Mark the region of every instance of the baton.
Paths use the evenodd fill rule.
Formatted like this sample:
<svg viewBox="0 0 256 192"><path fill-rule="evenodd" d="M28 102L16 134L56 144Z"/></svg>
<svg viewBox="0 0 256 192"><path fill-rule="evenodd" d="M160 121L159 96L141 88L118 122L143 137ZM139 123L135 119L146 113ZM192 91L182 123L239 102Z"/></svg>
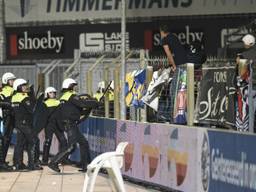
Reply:
<svg viewBox="0 0 256 192"><path fill-rule="evenodd" d="M40 90L41 89L40 85L39 85L35 94L36 99L37 98Z"/></svg>
<svg viewBox="0 0 256 192"><path fill-rule="evenodd" d="M112 82L111 80L110 82L104 91L102 96L100 97L99 101L101 101L105 96L105 95L110 87L110 86Z"/></svg>

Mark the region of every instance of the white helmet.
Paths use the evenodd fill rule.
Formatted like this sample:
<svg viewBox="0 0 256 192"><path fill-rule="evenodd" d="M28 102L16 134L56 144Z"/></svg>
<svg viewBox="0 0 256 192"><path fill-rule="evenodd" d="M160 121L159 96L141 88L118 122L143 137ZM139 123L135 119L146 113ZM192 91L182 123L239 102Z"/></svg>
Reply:
<svg viewBox="0 0 256 192"><path fill-rule="evenodd" d="M53 87L47 87L45 90L44 95L46 99L48 96L47 94L53 92L55 92L56 94L57 90Z"/></svg>
<svg viewBox="0 0 256 192"><path fill-rule="evenodd" d="M70 78L68 78L64 80L62 84L62 89L67 89L71 86L70 85L74 84L77 85L77 83L74 79Z"/></svg>
<svg viewBox="0 0 256 192"><path fill-rule="evenodd" d="M100 81L98 84L98 89L105 89L105 81Z"/></svg>
<svg viewBox="0 0 256 192"><path fill-rule="evenodd" d="M242 38L242 42L243 41L245 45L249 46L253 46L255 43L255 37L253 35L249 34L246 35Z"/></svg>
<svg viewBox="0 0 256 192"><path fill-rule="evenodd" d="M7 72L3 74L2 78L2 82L3 84L7 84L8 82L8 80L16 79L15 75L14 74L10 72Z"/></svg>
<svg viewBox="0 0 256 192"><path fill-rule="evenodd" d="M110 88L114 90L114 80L112 80L110 86Z"/></svg>
<svg viewBox="0 0 256 192"><path fill-rule="evenodd" d="M16 92L17 91L19 86L22 85L27 84L27 81L24 79L23 79L19 78L21 79L16 79L13 84L13 88Z"/></svg>

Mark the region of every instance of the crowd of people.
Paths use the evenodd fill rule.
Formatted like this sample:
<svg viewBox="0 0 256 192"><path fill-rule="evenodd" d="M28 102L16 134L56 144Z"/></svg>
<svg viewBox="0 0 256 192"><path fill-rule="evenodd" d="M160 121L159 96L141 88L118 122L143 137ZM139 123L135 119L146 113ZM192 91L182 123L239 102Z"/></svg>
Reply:
<svg viewBox="0 0 256 192"><path fill-rule="evenodd" d="M47 87L42 95L35 93L33 86L29 85L27 80L21 78L17 78L13 73L8 72L3 74L2 79L2 85L0 95L1 128L0 135L0 171L38 170L43 169L42 165L48 165L48 167L57 172L60 172L58 165L61 164L69 163L69 153L70 155L78 142L80 150L80 161L78 165L84 173L87 169L87 165L90 161L89 148L88 142L79 129L78 124L89 115L91 110L103 105L99 101L86 94L78 95L76 92L77 83L74 79L68 78L63 81L61 89L62 95L58 100L56 96L57 90L53 87ZM16 139L13 156L13 164L11 165L6 161L8 149L9 149L14 129L16 129ZM55 134L59 142L59 152L49 161L49 153L53 134ZM39 140L38 135L44 128L45 138L43 148L42 158L40 158ZM28 159L27 163L24 163L23 153L27 150Z"/></svg>

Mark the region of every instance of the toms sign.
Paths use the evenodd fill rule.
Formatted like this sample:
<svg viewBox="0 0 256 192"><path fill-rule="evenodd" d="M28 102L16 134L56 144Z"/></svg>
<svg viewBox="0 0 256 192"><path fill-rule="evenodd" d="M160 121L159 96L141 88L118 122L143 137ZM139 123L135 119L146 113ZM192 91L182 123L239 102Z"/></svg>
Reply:
<svg viewBox="0 0 256 192"><path fill-rule="evenodd" d="M121 51L121 33L119 32L108 32L102 33L97 32L93 33L84 33L80 34L79 39L79 47L82 52L97 51ZM126 33L126 49L129 50L129 33Z"/></svg>
<svg viewBox="0 0 256 192"><path fill-rule="evenodd" d="M30 53L39 53L56 54L61 53L63 49L64 40L64 36L57 35L53 35L51 31L47 31L46 33L37 35L30 35L28 31L24 31L21 35L13 34L11 34L9 38L10 42L10 56L14 57L19 55L19 53L25 53L23 52Z"/></svg>

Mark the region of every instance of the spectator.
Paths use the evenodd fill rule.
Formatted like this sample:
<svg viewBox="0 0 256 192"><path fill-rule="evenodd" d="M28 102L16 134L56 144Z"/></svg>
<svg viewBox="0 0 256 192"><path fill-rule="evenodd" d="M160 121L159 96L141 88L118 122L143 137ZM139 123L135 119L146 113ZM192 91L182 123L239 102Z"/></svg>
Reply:
<svg viewBox="0 0 256 192"><path fill-rule="evenodd" d="M239 89L248 91L248 87L250 72L250 67L248 67L247 63L251 63L252 64L251 67L253 70L252 79L253 77L253 89L255 89L255 81L254 83L255 77L255 67L252 63L255 62L256 60L256 52L255 37L250 34L246 34L242 39L244 46L246 50L237 56L236 61L239 69L238 78L238 85ZM242 111L243 112L248 116L249 116L249 111L248 94L243 94L247 92L242 92L240 91L238 96L238 103L242 103L238 106L238 113ZM247 119L246 125L248 125L245 130L244 125L241 130L238 121L236 122L238 129L238 130L247 131L248 129L249 124L249 120ZM254 103L254 111L256 108L255 91L253 91ZM256 119L254 116L254 129L256 129L255 125L256 125L255 119ZM246 110L241 110L242 106ZM242 115L238 116L237 114L237 118L240 117ZM241 97L244 99L239 99ZM244 59L244 61L241 60Z"/></svg>
<svg viewBox="0 0 256 192"><path fill-rule="evenodd" d="M255 37L253 35L249 34L248 34L246 35L242 38L242 39L244 46L246 50L240 54L238 56L236 60L238 64L240 61L240 59L246 59L255 61L256 59L256 52Z"/></svg>
<svg viewBox="0 0 256 192"><path fill-rule="evenodd" d="M161 25L160 28L161 41L161 45L163 46L165 52L168 59L168 61L172 70L175 71L177 66L187 63L187 55L184 47L180 42L177 36L169 32L168 27L167 25Z"/></svg>

